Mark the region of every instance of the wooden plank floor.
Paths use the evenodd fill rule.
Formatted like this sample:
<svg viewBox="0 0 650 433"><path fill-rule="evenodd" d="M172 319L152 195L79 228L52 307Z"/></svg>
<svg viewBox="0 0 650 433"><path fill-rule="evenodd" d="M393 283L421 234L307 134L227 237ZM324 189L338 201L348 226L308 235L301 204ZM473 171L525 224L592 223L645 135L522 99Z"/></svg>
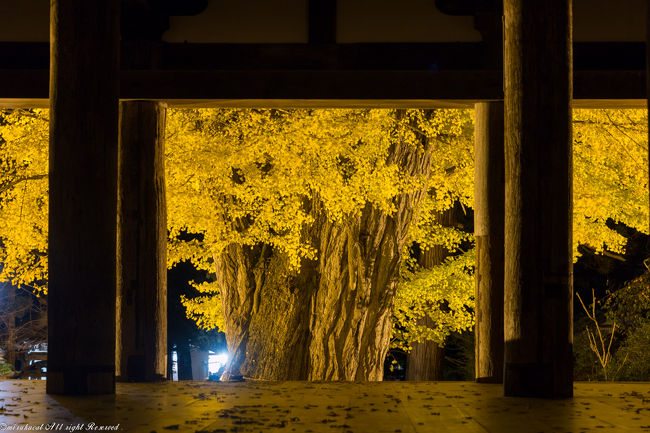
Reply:
<svg viewBox="0 0 650 433"><path fill-rule="evenodd" d="M552 400L503 397L501 386L463 382L386 382L364 383L254 382L236 383L172 382L156 384L118 384L116 396L69 397L45 395L45 381L0 380L0 431L104 431L108 428L126 432L162 433L171 432L206 432L218 433L241 432L381 432L399 433L418 432L462 433L617 432L650 432L650 383L576 383L574 399Z"/></svg>

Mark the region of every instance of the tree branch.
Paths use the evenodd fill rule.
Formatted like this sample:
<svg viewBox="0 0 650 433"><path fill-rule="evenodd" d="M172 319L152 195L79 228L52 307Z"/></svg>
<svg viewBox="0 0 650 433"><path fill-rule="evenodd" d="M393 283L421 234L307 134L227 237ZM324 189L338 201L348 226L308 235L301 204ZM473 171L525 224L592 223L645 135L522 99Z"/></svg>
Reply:
<svg viewBox="0 0 650 433"><path fill-rule="evenodd" d="M44 178L48 176L47 174L40 174L38 175L26 176L18 178L15 179L4 185L0 187L0 194L1 194L9 190L10 190L20 183L24 181L35 180L39 180Z"/></svg>

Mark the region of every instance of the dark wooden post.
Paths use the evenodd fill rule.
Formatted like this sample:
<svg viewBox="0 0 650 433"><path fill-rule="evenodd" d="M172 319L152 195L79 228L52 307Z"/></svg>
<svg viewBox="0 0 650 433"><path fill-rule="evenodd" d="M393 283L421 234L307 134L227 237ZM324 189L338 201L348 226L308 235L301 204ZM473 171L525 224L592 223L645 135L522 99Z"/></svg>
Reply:
<svg viewBox="0 0 650 433"><path fill-rule="evenodd" d="M475 376L477 382L492 383L502 383L503 379L504 334L503 329L504 288L504 200L505 191L504 166L504 106L502 102L489 102L475 104L475 206L474 219L476 247L475 296L476 303L475 348Z"/></svg>
<svg viewBox="0 0 650 433"><path fill-rule="evenodd" d="M118 113L119 0L52 0L51 4L50 143L48 343L48 369L47 392L54 394L86 394L115 393L115 336L116 232Z"/></svg>
<svg viewBox="0 0 650 433"><path fill-rule="evenodd" d="M572 216L572 134L571 123L572 71L571 0L530 1L526 0L505 0L505 48L504 69L505 91L505 162L506 186L505 237L505 353L504 394L510 396L563 397L572 396Z"/></svg>
<svg viewBox="0 0 650 433"><path fill-rule="evenodd" d="M647 110L650 110L650 0L646 4L647 9L646 18L646 82L647 104ZM648 134L649 142L648 149L648 171L649 177L648 182L649 206L650 204L650 114L648 117ZM646 249L650 258L650 238L648 238ZM649 231L650 229L650 218L649 220Z"/></svg>
<svg viewBox="0 0 650 433"><path fill-rule="evenodd" d="M117 294L117 323L116 374L118 380L138 382L164 380L167 370L167 279L166 254L167 242L165 181L164 166L165 103L150 101L131 101L120 103L119 191L118 199Z"/></svg>

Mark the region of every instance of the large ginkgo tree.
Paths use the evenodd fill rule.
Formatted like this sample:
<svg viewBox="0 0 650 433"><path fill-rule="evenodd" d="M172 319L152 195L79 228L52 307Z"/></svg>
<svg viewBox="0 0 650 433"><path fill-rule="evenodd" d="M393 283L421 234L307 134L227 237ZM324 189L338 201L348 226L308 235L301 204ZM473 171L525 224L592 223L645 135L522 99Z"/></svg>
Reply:
<svg viewBox="0 0 650 433"><path fill-rule="evenodd" d="M456 227L445 227L437 217L455 205L470 211L473 201L472 111L458 110L205 110L169 110L166 158L170 266L187 259L210 274L209 282L196 285L202 296L183 300L189 314L201 328L225 330L233 360L228 374L274 379L381 379L385 354L391 344L408 350L414 342L430 340L441 344L450 332L471 328L473 299L471 236ZM621 254L626 240L615 230L614 221L646 233L648 220L646 110L576 110L574 128L574 242L602 253ZM5 110L0 112L0 260L3 264L0 279L45 294L47 290L47 110ZM417 263L415 251L423 251L442 245L454 255L439 266L428 268Z"/></svg>

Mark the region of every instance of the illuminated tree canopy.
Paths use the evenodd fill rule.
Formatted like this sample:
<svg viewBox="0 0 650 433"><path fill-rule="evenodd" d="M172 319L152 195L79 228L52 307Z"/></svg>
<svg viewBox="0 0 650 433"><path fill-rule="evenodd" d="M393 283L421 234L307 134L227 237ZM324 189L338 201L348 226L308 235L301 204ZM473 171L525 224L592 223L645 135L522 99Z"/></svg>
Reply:
<svg viewBox="0 0 650 433"><path fill-rule="evenodd" d="M606 225L608 219L622 223L643 233L648 233L648 133L647 110L643 109L614 110L610 109L576 109L574 113L574 252L579 244L587 245L599 252L607 250L614 252L623 252L626 240L618 233Z"/></svg>
<svg viewBox="0 0 650 433"><path fill-rule="evenodd" d="M392 345L406 349L415 341L432 340L442 344L449 333L473 326L473 251L459 251L461 244L468 245L472 237L457 227L444 227L436 222L436 215L457 203L469 210L473 204L472 112L459 110L169 110L166 159L170 267L185 259L216 277L197 286L203 296L183 300L189 314L202 329L227 328L221 291L225 280L215 273L224 262L224 251L237 247L244 256L264 244L283 260L274 266L280 286L325 258L322 253L329 247L311 232L313 228L344 231L351 236L373 209L377 216L400 214L398 197L417 196L417 214L406 228L392 312ZM626 240L606 223L617 222L647 233L648 210L647 131L647 110L574 110L574 245L584 245L598 252L622 253ZM4 264L0 279L46 294L47 287L48 127L47 110L5 110L0 112L0 261ZM409 250L414 244L423 250L439 244L456 253L442 265L428 270L418 266ZM429 161L426 171L408 171L404 162L391 157L397 142L405 145L412 161ZM426 314L435 321L437 328L424 328L415 322ZM259 279L270 271L268 257L264 266L251 266ZM196 235L188 241L183 232Z"/></svg>
<svg viewBox="0 0 650 433"><path fill-rule="evenodd" d="M302 259L314 259L317 253L300 235L314 220L303 202L315 197L322 201L328 217L333 221L341 221L344 215L356 215L368 201L386 211L391 211L391 198L409 186L395 165L385 165L385 159L390 145L388 128L392 119L381 111L353 112L345 110L330 110L317 112L269 110L184 110L169 112L167 150L168 220L171 236L168 260L172 264L182 260L191 260L196 267L213 272L213 258L231 244L252 246L264 243L287 255L291 270L297 270ZM197 288L207 296L185 301L189 314L204 328L224 327L217 283L205 283ZM203 240L187 242L175 240L181 231L203 234Z"/></svg>
<svg viewBox="0 0 650 433"><path fill-rule="evenodd" d="M47 280L48 196L48 126L47 110L0 111L0 260L4 265L0 274L0 280L9 281L16 286L25 286L40 294L47 291Z"/></svg>
<svg viewBox="0 0 650 433"><path fill-rule="evenodd" d="M394 213L396 195L426 189L418 224L409 226L407 247L415 242L423 249L442 244L453 250L469 236L455 229L443 227L436 223L432 213L446 210L458 201L471 208L473 187L472 119L470 112L455 110L428 112L414 110L398 113L393 110L263 110L197 110L170 113L168 142L169 224L175 234L184 231L203 234L203 241L175 242L169 261L191 260L198 266L210 271L215 256L220 254L226 245L244 245L250 247L265 244L286 255L289 265L283 272L297 272L301 262L324 260L323 252L310 245L305 234L317 218L305 203L319 202L329 223L342 227L351 219L358 218L368 205L387 215ZM401 312L396 314L396 329L404 328L441 303L462 307L464 314L459 328L471 327L472 279L464 272L465 289L449 303L440 297L450 292L425 289L426 284L450 276L422 272L410 263L397 293ZM205 296L184 300L189 313L201 327L228 329L222 321L224 308L219 295L223 282L218 279L197 287ZM397 163L386 163L396 140L412 146L421 154L429 152L431 162L423 173L408 176ZM426 336L443 336L451 322L458 322L459 310L448 311L437 308L437 317L447 317L436 331L430 331ZM395 344L402 345L407 334L419 338L428 330L412 326L395 333ZM408 259L410 249L404 248L402 254ZM408 284L417 274L419 283Z"/></svg>

